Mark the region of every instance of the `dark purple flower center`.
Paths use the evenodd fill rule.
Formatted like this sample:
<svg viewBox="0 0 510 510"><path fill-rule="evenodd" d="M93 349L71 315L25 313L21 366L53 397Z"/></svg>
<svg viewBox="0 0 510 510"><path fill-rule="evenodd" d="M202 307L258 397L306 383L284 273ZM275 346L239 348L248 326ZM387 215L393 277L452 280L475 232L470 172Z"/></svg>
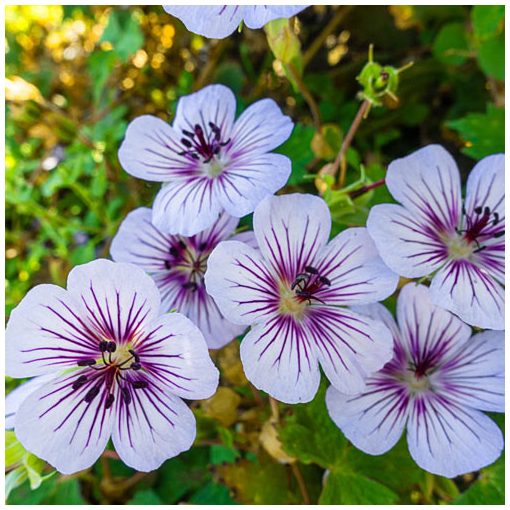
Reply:
<svg viewBox="0 0 510 510"><path fill-rule="evenodd" d="M207 243L202 243L196 247L190 246L181 239L170 246L168 253L168 258L164 261L165 268L169 271L180 271L186 278L182 285L183 288L194 292L203 284L204 276L206 269L206 262L208 257L208 253L204 253L208 248Z"/></svg>
<svg viewBox="0 0 510 510"><path fill-rule="evenodd" d="M182 130L184 137L180 140L185 149L178 154L184 155L205 163L209 162L220 153L222 147L230 143L230 139L224 140L220 128L212 122L208 122L209 129L203 127L198 124L195 125L193 131Z"/></svg>
<svg viewBox="0 0 510 510"><path fill-rule="evenodd" d="M148 388L148 382L137 375L137 379L133 379L132 375L142 370L142 363L140 357L134 350L123 345L119 351L117 343L113 341L104 340L99 342L97 354L101 356L102 364L98 363L96 359L82 359L77 362L78 367L87 367L91 370L90 375L82 374L71 384L74 391L78 390L86 385L90 385L84 396L83 401L89 403L93 401L101 391L101 387L107 391L104 400L104 405L107 410L112 406L115 400L114 386L118 386L120 396L126 405L132 401L132 391Z"/></svg>
<svg viewBox="0 0 510 510"><path fill-rule="evenodd" d="M318 270L311 266L305 266L304 272L298 273L291 286L291 290L293 290L298 301L301 302L307 302L311 304L312 299L324 303L321 299L316 296L316 293L325 286L329 287L332 283L324 276L320 275Z"/></svg>
<svg viewBox="0 0 510 510"><path fill-rule="evenodd" d="M505 232L504 229L500 229L500 220L499 215L496 211L492 212L489 207L476 206L473 211L474 215L467 215L465 210L463 210L466 221L465 229L461 230L456 230L458 234L462 235L464 240L469 244L476 244L477 247L474 252L482 251L486 247L479 243L483 240L491 238L497 238L503 236Z"/></svg>

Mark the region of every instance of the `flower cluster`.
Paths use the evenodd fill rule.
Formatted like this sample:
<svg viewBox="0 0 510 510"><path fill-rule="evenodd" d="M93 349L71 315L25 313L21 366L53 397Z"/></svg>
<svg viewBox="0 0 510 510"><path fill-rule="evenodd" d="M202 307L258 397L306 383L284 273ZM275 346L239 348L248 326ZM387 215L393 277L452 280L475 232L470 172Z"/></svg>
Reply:
<svg viewBox="0 0 510 510"><path fill-rule="evenodd" d="M71 270L66 290L50 284L34 287L11 313L6 332L6 374L16 378L34 378L11 393L6 402L7 423L27 449L67 474L92 466L111 440L122 461L140 471L155 470L162 462L191 447L196 434L194 416L183 400L207 399L216 391L219 376L207 350L220 348L250 328L241 343L240 354L246 376L255 387L288 404L311 401L318 391L322 370L331 384L325 401L332 419L355 446L372 455L382 454L394 446L406 428L410 453L421 468L450 478L493 463L504 448L501 430L481 411L504 412L504 155L491 155L478 163L469 176L463 202L460 175L453 158L440 146L428 146L389 165L385 184L398 204L380 204L371 208L366 228L347 228L330 240L331 214L324 199L308 194L274 195L287 183L292 167L288 157L271 152L288 139L294 125L272 99L263 99L250 106L235 120L235 95L224 85L211 85L179 100L172 126L153 116L141 116L130 123L118 155L124 170L137 178L164 183L151 208L141 207L126 216L111 244L111 261L99 259ZM167 11L181 18L189 29L211 37L225 37L243 21L251 28L297 13L305 6L215 6L195 8L165 6ZM395 293L400 277L430 279L430 287L411 281L398 292L397 321L380 302ZM236 232L240 218L253 212L253 231ZM469 325L489 330L473 335Z"/></svg>

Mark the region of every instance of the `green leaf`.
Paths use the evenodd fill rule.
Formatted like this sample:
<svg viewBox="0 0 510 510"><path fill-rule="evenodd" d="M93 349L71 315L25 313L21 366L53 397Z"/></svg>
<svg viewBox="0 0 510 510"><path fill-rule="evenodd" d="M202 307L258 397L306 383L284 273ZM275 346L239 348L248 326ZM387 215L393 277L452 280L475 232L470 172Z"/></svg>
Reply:
<svg viewBox="0 0 510 510"><path fill-rule="evenodd" d="M505 147L504 143L505 121L504 109L488 104L486 113L471 113L462 118L447 122L446 125L458 132L466 144L462 151L469 156L477 160L494 153L504 152Z"/></svg>
<svg viewBox="0 0 510 510"><path fill-rule="evenodd" d="M210 449L210 455L211 463L214 465L226 463L233 463L240 455L237 449L229 446L219 445L212 445Z"/></svg>
<svg viewBox="0 0 510 510"><path fill-rule="evenodd" d="M504 80L505 74L505 44L504 33L498 36L487 40L483 42L478 50L478 62L484 74L499 80Z"/></svg>
<svg viewBox="0 0 510 510"><path fill-rule="evenodd" d="M460 65L467 60L468 46L466 39L466 30L464 24L455 22L456 23L450 23L442 27L434 42L432 51L435 57L441 62L448 65Z"/></svg>
<svg viewBox="0 0 510 510"><path fill-rule="evenodd" d="M23 466L21 466L9 472L5 477L5 496L7 500L12 491L16 488L20 486L27 480L28 476L26 471Z"/></svg>
<svg viewBox="0 0 510 510"><path fill-rule="evenodd" d="M138 20L131 10L113 9L108 20L108 23L101 38L101 42L109 42L113 45L113 50L118 56L124 62L134 53L143 46L144 40L144 36Z"/></svg>
<svg viewBox="0 0 510 510"><path fill-rule="evenodd" d="M162 505L163 503L160 498L153 490L149 489L150 490L143 490L136 492L133 498L127 502L128 505Z"/></svg>
<svg viewBox="0 0 510 510"><path fill-rule="evenodd" d="M26 453L26 451L19 441L17 439L14 432L11 430L7 430L5 433L5 465L7 469L22 461Z"/></svg>
<svg viewBox="0 0 510 510"><path fill-rule="evenodd" d="M347 443L346 439L330 418L325 405L325 385L322 385L314 400L307 404L298 404L293 407L293 414L287 418L278 431L279 438L285 451L290 455L297 458L305 464L315 463L325 468L334 467L343 458L343 451Z"/></svg>
<svg viewBox="0 0 510 510"><path fill-rule="evenodd" d="M383 485L379 483L369 479L358 473L352 473L340 467L330 472L327 476L324 488L319 500L319 504L350 504L354 505L359 504L380 504L384 505L395 504L398 500L398 495Z"/></svg>
<svg viewBox="0 0 510 510"><path fill-rule="evenodd" d="M463 493L453 502L453 504L464 505L479 505L483 504L502 505L505 503L505 467L504 458L503 456L491 466L482 469L476 481Z"/></svg>
<svg viewBox="0 0 510 510"><path fill-rule="evenodd" d="M223 505L238 504L231 498L229 489L224 485L213 482L210 482L193 494L189 501L192 504L203 504L208 505L210 504Z"/></svg>
<svg viewBox="0 0 510 510"><path fill-rule="evenodd" d="M476 36L481 39L491 38L499 32L503 24L505 9L504 5L475 5L472 10L471 15L473 29Z"/></svg>
<svg viewBox="0 0 510 510"><path fill-rule="evenodd" d="M94 102L99 103L104 86L114 67L117 60L116 52L98 50L91 54L88 60L89 71L91 76L93 95Z"/></svg>
<svg viewBox="0 0 510 510"><path fill-rule="evenodd" d="M278 152L287 156L292 160L292 172L288 182L289 185L297 185L302 183L304 178L308 173L306 167L307 164L311 162L314 156L311 147L311 143L315 130L312 126L303 125L298 123L295 126L290 138L284 144L278 148Z"/></svg>

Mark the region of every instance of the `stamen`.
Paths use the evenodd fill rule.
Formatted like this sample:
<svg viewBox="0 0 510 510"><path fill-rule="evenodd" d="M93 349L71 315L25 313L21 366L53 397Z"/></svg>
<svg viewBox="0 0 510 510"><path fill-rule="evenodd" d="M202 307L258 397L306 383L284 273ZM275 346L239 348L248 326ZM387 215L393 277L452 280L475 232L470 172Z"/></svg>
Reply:
<svg viewBox="0 0 510 510"><path fill-rule="evenodd" d="M107 348L108 342L103 340L99 344L99 348L102 353L106 352Z"/></svg>
<svg viewBox="0 0 510 510"><path fill-rule="evenodd" d="M331 286L331 283L329 279L323 276L319 276L319 281L324 284L328 286Z"/></svg>
<svg viewBox="0 0 510 510"><path fill-rule="evenodd" d="M196 291L198 287L198 285L194 282L192 282L190 281L185 283L181 286L185 289L191 289L192 291Z"/></svg>
<svg viewBox="0 0 510 510"><path fill-rule="evenodd" d="M122 398L125 404L127 405L131 403L132 399L130 392L127 388L123 387L121 390Z"/></svg>
<svg viewBox="0 0 510 510"><path fill-rule="evenodd" d="M130 368L136 371L141 369L142 368L140 363L139 362L135 362L130 365Z"/></svg>
<svg viewBox="0 0 510 510"><path fill-rule="evenodd" d="M498 232L493 235L494 238L498 238L504 236L505 234L505 230L501 230L503 231Z"/></svg>
<svg viewBox="0 0 510 510"><path fill-rule="evenodd" d="M318 270L315 268L311 266L305 266L305 271L311 274L318 274Z"/></svg>
<svg viewBox="0 0 510 510"><path fill-rule="evenodd" d="M84 360L81 360L77 362L77 365L81 367L90 366L91 366L96 364L96 360L92 359L88 359Z"/></svg>
<svg viewBox="0 0 510 510"><path fill-rule="evenodd" d="M129 349L128 351L134 358L136 362L138 362L140 361L140 357L139 356L133 349Z"/></svg>
<svg viewBox="0 0 510 510"><path fill-rule="evenodd" d="M79 389L81 387L87 382L87 378L85 375L81 375L72 385L72 388L75 390Z"/></svg>
<svg viewBox="0 0 510 510"><path fill-rule="evenodd" d="M86 394L84 398L84 401L88 403L92 402L92 401L98 394L100 390L100 384L97 384L97 385L91 388Z"/></svg>
<svg viewBox="0 0 510 510"><path fill-rule="evenodd" d="M207 247L207 243L206 242L202 242L201 244L200 242L199 249L200 251L204 251Z"/></svg>
<svg viewBox="0 0 510 510"><path fill-rule="evenodd" d="M179 252L177 248L173 246L169 249L170 256L171 255L175 257L179 255Z"/></svg>
<svg viewBox="0 0 510 510"><path fill-rule="evenodd" d="M171 265L168 260L165 260L164 263L165 268L168 270L170 270L172 266Z"/></svg>
<svg viewBox="0 0 510 510"><path fill-rule="evenodd" d="M108 353L113 353L116 351L116 347L117 347L115 342L111 341L110 340L107 344L106 349Z"/></svg>
<svg viewBox="0 0 510 510"><path fill-rule="evenodd" d="M474 207L474 211L477 215L481 214L482 210L482 208L483 207L479 206L475 208Z"/></svg>
<svg viewBox="0 0 510 510"><path fill-rule="evenodd" d="M139 380L141 381L136 381L132 382L132 385L134 389L144 389L148 387L148 382Z"/></svg>

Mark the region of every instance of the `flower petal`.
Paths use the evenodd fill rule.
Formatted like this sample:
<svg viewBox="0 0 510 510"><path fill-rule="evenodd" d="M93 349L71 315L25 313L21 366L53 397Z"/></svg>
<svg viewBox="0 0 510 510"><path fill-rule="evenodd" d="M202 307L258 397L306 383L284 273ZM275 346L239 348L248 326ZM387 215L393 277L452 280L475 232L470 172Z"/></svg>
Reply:
<svg viewBox="0 0 510 510"><path fill-rule="evenodd" d="M10 429L14 428L16 414L23 401L34 391L55 378L55 373L35 377L28 381L23 383L10 392L6 397L5 402L5 429Z"/></svg>
<svg viewBox="0 0 510 510"><path fill-rule="evenodd" d="M144 337L136 341L136 352L143 361L143 370L149 372L151 379L158 382L158 386L166 388L165 392L170 392L185 399L203 399L208 398L216 391L219 375L218 371L212 362L203 336L199 329L186 317L179 313L170 313L163 316L153 323L150 332Z"/></svg>
<svg viewBox="0 0 510 510"><path fill-rule="evenodd" d="M455 350L467 342L471 336L471 329L454 315L445 310L434 305L431 300L431 294L427 287L413 283L409 283L401 289L397 303L397 318L401 333L400 337L405 350L410 354L410 358L416 362L427 359L429 365L437 364L446 359Z"/></svg>
<svg viewBox="0 0 510 510"><path fill-rule="evenodd" d="M393 204L380 204L371 208L367 221L367 229L375 243L382 259L391 269L399 274L408 278L420 277L434 272L446 260L448 253L445 244L440 238L432 223L418 215L412 215L404 207Z"/></svg>
<svg viewBox="0 0 510 510"><path fill-rule="evenodd" d="M77 360L95 358L97 354L97 343L94 325L87 319L86 311L81 303L67 291L56 285L37 285L28 292L19 304L11 313L6 332L6 374L12 377L29 377L52 373L63 368L76 367Z"/></svg>
<svg viewBox="0 0 510 510"><path fill-rule="evenodd" d="M130 340L147 327L157 317L160 307L160 295L155 283L142 269L132 264L118 263L103 259L99 259L76 267L68 274L68 291L86 310L87 318L94 327L98 338L102 337L114 340L118 342L126 342Z"/></svg>
<svg viewBox="0 0 510 510"><path fill-rule="evenodd" d="M505 211L504 206L505 189L504 180L504 168L505 158L504 154L496 154L484 158L475 165L468 178L466 188L466 193L465 208L468 215L471 215L476 207L489 207L491 213L497 212L499 216L500 221L504 220Z"/></svg>
<svg viewBox="0 0 510 510"><path fill-rule="evenodd" d="M488 273L496 279L500 283L504 285L505 281L505 236L489 239L483 241L483 250L472 254L471 259L472 263Z"/></svg>
<svg viewBox="0 0 510 510"><path fill-rule="evenodd" d="M239 158L257 155L263 154L276 148L288 139L293 129L294 125L290 117L284 115L275 101L271 99L262 99L249 106L240 116L235 123L231 137L232 141L228 151L229 156L235 161Z"/></svg>
<svg viewBox="0 0 510 510"><path fill-rule="evenodd" d="M221 39L226 37L236 30L242 20L245 8L244 6L229 5L201 6L163 5L165 11L181 20L189 31L209 38L214 38Z"/></svg>
<svg viewBox="0 0 510 510"><path fill-rule="evenodd" d="M176 114L172 125L174 130L181 135L183 130L193 132L195 125L199 124L206 133L210 132L209 122L213 123L220 129L223 142L226 142L231 136L232 127L234 122L236 107L236 101L235 96L229 88L220 84L209 85L194 93L180 98L177 105ZM210 19L206 21L210 24Z"/></svg>
<svg viewBox="0 0 510 510"><path fill-rule="evenodd" d="M166 460L175 456L191 447L196 434L196 426L194 417L191 411L181 399L171 394L166 387L158 382L150 380L148 387L134 392L132 401L127 405L123 402L118 404L116 419L113 426L112 440L116 450L123 462L136 470L145 472L155 470Z"/></svg>
<svg viewBox="0 0 510 510"><path fill-rule="evenodd" d="M112 427L111 410L106 409L105 404L106 392L102 392L87 404L83 398L94 382L92 381L77 390L72 388L72 384L80 374L88 373L87 370L78 370L70 374L62 375L38 388L24 400L18 410L15 421L15 434L26 449L42 459L48 462L63 474L71 474L89 467L97 460L105 448L109 439Z"/></svg>
<svg viewBox="0 0 510 510"><path fill-rule="evenodd" d="M308 5L277 5L273 6L269 5L254 5L252 6L247 6L244 16L244 20L247 26L253 29L260 28L270 21L281 18L289 18L305 9Z"/></svg>
<svg viewBox="0 0 510 510"><path fill-rule="evenodd" d="M465 260L449 261L433 278L430 287L430 295L433 303L454 313L467 323L480 328L501 330L505 329L504 318L504 289L498 282L483 269Z"/></svg>
<svg viewBox="0 0 510 510"><path fill-rule="evenodd" d="M239 222L239 218L231 216L225 213L222 213L214 224L209 228L200 232L192 238L188 239L188 240L197 250L202 252L211 250L221 241L229 239L233 234Z"/></svg>
<svg viewBox="0 0 510 510"><path fill-rule="evenodd" d="M320 373L314 349L304 329L289 316L275 316L266 323L255 325L241 342L240 355L246 377L257 388L266 392L279 401L290 404L312 401L317 391L320 381Z"/></svg>
<svg viewBox="0 0 510 510"><path fill-rule="evenodd" d="M259 252L247 245L236 241L224 241L219 244L209 256L205 278L206 290L214 299L223 315L233 323L247 325L266 320L274 315L278 309L279 299L278 287L274 276L262 259Z"/></svg>
<svg viewBox="0 0 510 510"><path fill-rule="evenodd" d="M257 207L253 217L254 231L261 251L264 256L278 272L280 277L291 283L299 272L302 272L307 264L314 260L318 252L327 242L331 228L331 218L329 210L324 200L316 196L305 194L287 194L287 195L267 197Z"/></svg>
<svg viewBox="0 0 510 510"><path fill-rule="evenodd" d="M409 450L413 458L420 467L432 473L452 478L459 475L478 470L494 462L500 455L503 448L503 436L498 426L489 418L482 413L478 411L460 406L444 398L430 394L425 397L415 399L411 408L407 431L407 435Z"/></svg>
<svg viewBox="0 0 510 510"><path fill-rule="evenodd" d="M350 395L359 393L363 391L368 377L383 367L393 357L393 338L391 333L380 321L375 321L346 309L341 309L319 305L311 308L302 327L307 331L306 337L310 339L320 363L326 375L333 386L342 393Z"/></svg>
<svg viewBox="0 0 510 510"><path fill-rule="evenodd" d="M456 163L448 152L442 147L438 145L430 145L416 151L407 157L395 160L389 165L386 180L387 187L395 199L411 212L419 215L434 226L434 230L444 230L452 233L458 225L461 211L461 188L460 175Z"/></svg>
<svg viewBox="0 0 510 510"><path fill-rule="evenodd" d="M218 198L223 208L230 214L237 217L241 217L253 212L256 207L263 199L277 191L285 185L291 173L291 162L286 156L275 154L262 154L264 155L246 156L233 162L229 166L217 179Z"/></svg>
<svg viewBox="0 0 510 510"><path fill-rule="evenodd" d="M372 303L365 305L359 305L351 306L350 309L356 313L366 316L376 321L382 322L392 334L394 340L400 338L400 332L393 316L385 306L379 303Z"/></svg>
<svg viewBox="0 0 510 510"><path fill-rule="evenodd" d="M178 177L191 177L197 175L197 162L179 153L186 149L181 143L179 134L169 125L159 118L148 115L143 115L133 120L128 126L124 140L121 145L118 155L120 163L126 172L143 180L161 182L169 181Z"/></svg>
<svg viewBox="0 0 510 510"><path fill-rule="evenodd" d="M149 273L161 271L166 271L165 262L168 258L169 248L171 245L171 236L162 233L153 225L151 220L152 216L151 208L141 207L130 212L122 222L111 244L110 253L114 261L132 263L142 268Z"/></svg>
<svg viewBox="0 0 510 510"><path fill-rule="evenodd" d="M320 254L318 261L313 263L320 275L329 279L330 285L321 287L316 296L330 305L340 305L363 304L383 300L395 291L398 281L398 275L390 270L382 261L379 256L374 243L365 228L349 228L335 237Z"/></svg>
<svg viewBox="0 0 510 510"><path fill-rule="evenodd" d="M485 331L474 336L457 351L452 356L446 363L442 365L437 375L444 392L448 394L449 398L454 399L458 404L485 411L504 412L504 331Z"/></svg>
<svg viewBox="0 0 510 510"><path fill-rule="evenodd" d="M180 234L186 236L192 236L207 228L211 227L218 218L221 211L221 206L217 198L217 191L215 181L205 177L177 181L163 186L157 195L154 202L152 219L154 226L163 232L171 234Z"/></svg>
<svg viewBox="0 0 510 510"><path fill-rule="evenodd" d="M255 235L253 231L244 231L239 233L232 236L231 239L233 241L238 241L248 245L249 246L255 249L258 249L258 244Z"/></svg>
<svg viewBox="0 0 510 510"><path fill-rule="evenodd" d="M349 440L359 449L366 453L373 455L379 455L388 451L397 443L403 432L408 416L409 399L405 388L394 381L380 377L368 379L366 392L356 395L344 395L331 386L326 393L326 404L331 418Z"/></svg>

